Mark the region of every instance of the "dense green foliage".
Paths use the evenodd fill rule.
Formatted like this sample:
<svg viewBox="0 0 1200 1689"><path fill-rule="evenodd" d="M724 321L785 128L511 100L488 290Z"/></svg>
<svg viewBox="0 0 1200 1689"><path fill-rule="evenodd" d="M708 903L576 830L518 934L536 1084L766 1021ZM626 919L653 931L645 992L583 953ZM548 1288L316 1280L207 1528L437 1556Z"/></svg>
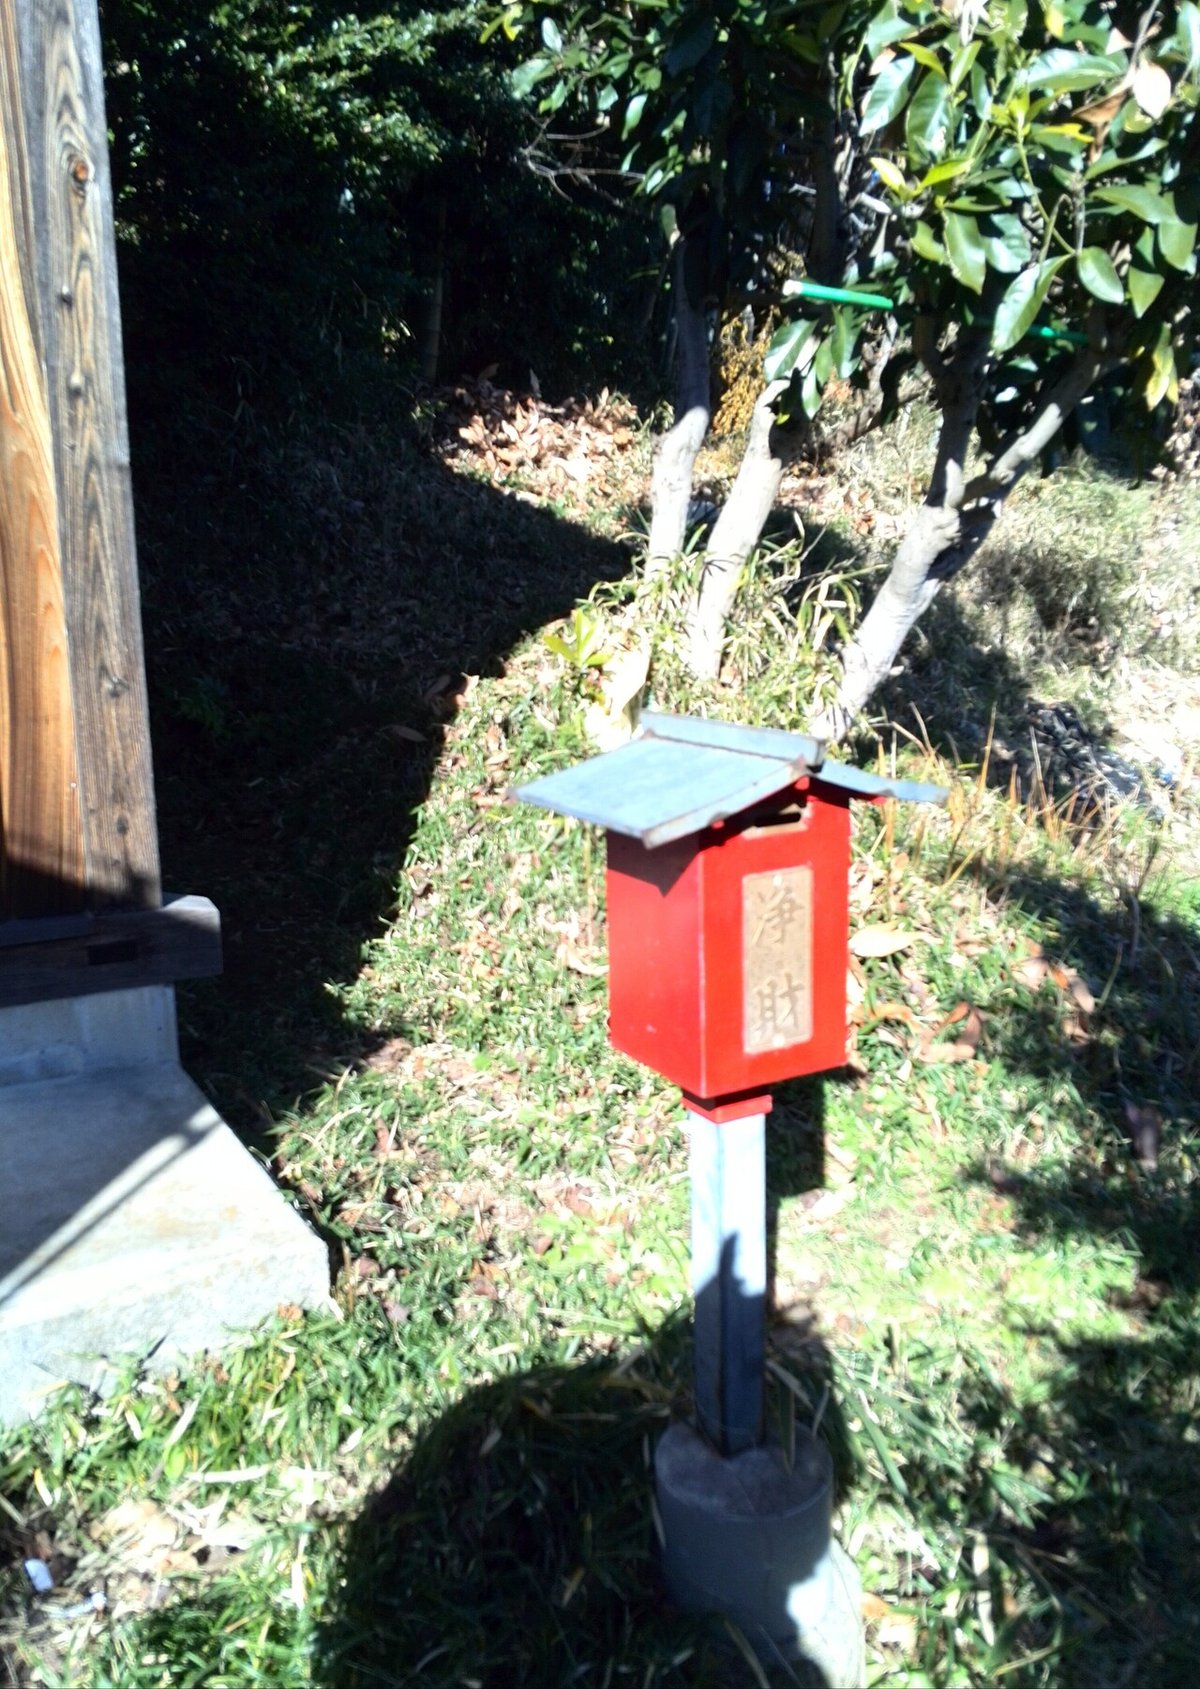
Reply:
<svg viewBox="0 0 1200 1689"><path fill-rule="evenodd" d="M482 45L472 7L438 3L356 13L325 0L283 5L258 0L104 0L102 15L126 325L135 409L153 397L175 405L181 393L232 412L240 402L288 409L347 369L361 379L381 361L405 375L416 366L436 276L443 274L442 372L451 376L497 363L507 380L587 384L598 373L629 372L632 310L647 247L640 222L597 202L568 202L524 163L539 126L508 86L504 55Z"/></svg>
<svg viewBox="0 0 1200 1689"><path fill-rule="evenodd" d="M1172 395L1192 342L1200 132L1200 10L1192 0L1137 11L1092 0L1000 0L939 6L932 0L869 0L772 6L754 0L670 0L616 8L589 0L568 7L515 4L503 16L508 32L540 27L541 49L521 67L516 86L537 90L547 111L572 106L622 134L639 188L661 206L665 226L695 236L691 285L714 297L748 286L759 300L792 299L766 365L768 377L792 377L803 408L812 415L830 378L859 375L864 325L878 325L880 314L804 301L796 275L891 297L901 350L938 372L950 332L980 330L990 360L988 421L996 431L1026 425L1072 354L1070 340L1028 340L1038 322L1067 325L1105 364L1128 364L1149 407Z"/></svg>

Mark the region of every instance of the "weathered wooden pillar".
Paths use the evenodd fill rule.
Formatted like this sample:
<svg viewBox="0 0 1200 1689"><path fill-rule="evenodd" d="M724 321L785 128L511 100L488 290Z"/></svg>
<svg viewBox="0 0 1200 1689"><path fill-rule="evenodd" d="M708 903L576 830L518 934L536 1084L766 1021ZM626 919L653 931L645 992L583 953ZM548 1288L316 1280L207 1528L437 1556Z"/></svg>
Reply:
<svg viewBox="0 0 1200 1689"><path fill-rule="evenodd" d="M97 32L68 5L6 5L0 27L0 350L4 370L0 529L0 572L4 596L0 652L0 740L3 744L4 914L15 919L115 903L154 908L161 899L136 575L114 247Z"/></svg>
<svg viewBox="0 0 1200 1689"><path fill-rule="evenodd" d="M135 552L114 239L95 0L9 0L0 13L0 911L0 1006L219 972L219 935L215 911L201 899L162 902Z"/></svg>
<svg viewBox="0 0 1200 1689"><path fill-rule="evenodd" d="M162 897L136 564L114 236L96 0L0 0L0 1418L28 1406L28 1377L79 1376L78 1357L112 1346L172 1349L215 1341L225 1325L257 1317L281 1299L311 1300L325 1289L323 1253L176 1065L173 981L220 972L219 917L205 897ZM275 1252L248 1298L244 1268L236 1296L221 1298L219 1256L243 1253L247 1225ZM182 1226L188 1237L177 1265L179 1296L137 1283L151 1236L167 1277ZM298 1286L286 1269L302 1258Z"/></svg>

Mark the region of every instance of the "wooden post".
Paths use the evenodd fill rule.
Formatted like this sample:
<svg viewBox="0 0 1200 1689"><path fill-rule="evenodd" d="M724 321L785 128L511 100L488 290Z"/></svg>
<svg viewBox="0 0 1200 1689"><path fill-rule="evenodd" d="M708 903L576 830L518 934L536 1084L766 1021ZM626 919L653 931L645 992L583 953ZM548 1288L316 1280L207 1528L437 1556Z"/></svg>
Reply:
<svg viewBox="0 0 1200 1689"><path fill-rule="evenodd" d="M4 0L0 7L0 924L20 922L19 939L0 947L0 1004L219 971L214 922L174 923L172 941L139 948L126 932L116 952L100 932L110 912L162 909L133 522L113 223L96 0ZM59 965L28 966L28 945L68 943ZM61 920L77 915L100 925L66 932ZM196 937L189 961L179 955L179 932ZM123 977L103 973L108 958L120 954ZM4 964L22 951L21 982Z"/></svg>
<svg viewBox="0 0 1200 1689"><path fill-rule="evenodd" d="M21 104L14 14L7 6L0 15L0 917L54 915L81 906L83 889L83 834L77 775L58 505L49 402L42 353L28 191L28 157Z"/></svg>
<svg viewBox="0 0 1200 1689"><path fill-rule="evenodd" d="M4 546L9 701L5 736L5 835L11 917L41 914L76 903L157 906L161 898L128 454L115 251L96 0L20 0L3 8L0 137L8 205L3 242L3 361L22 373L20 432L5 417ZM22 520L22 465L26 484L39 472L39 533ZM29 740L52 736L53 762L29 768ZM46 619L39 639L19 623L33 600ZM24 438L35 444L35 457L11 449ZM24 820L14 785L25 774ZM35 589L28 583L36 543L39 562ZM41 720L29 720L32 695L42 704ZM42 891L30 903L30 874Z"/></svg>

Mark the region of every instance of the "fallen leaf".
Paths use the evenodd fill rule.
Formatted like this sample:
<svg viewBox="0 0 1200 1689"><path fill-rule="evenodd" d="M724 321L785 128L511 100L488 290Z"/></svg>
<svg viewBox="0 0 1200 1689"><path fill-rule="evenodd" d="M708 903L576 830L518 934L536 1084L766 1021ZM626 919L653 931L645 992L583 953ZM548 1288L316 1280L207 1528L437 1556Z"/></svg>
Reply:
<svg viewBox="0 0 1200 1689"><path fill-rule="evenodd" d="M1132 92L1137 103L1146 114L1155 120L1161 117L1169 104L1172 96L1172 84L1169 74L1162 66L1147 58L1143 58L1134 73L1132 80Z"/></svg>
<svg viewBox="0 0 1200 1689"><path fill-rule="evenodd" d="M935 1043L919 1051L920 1060L928 1064L959 1063L972 1060L975 1056L975 1049L972 1044L965 1042Z"/></svg>
<svg viewBox="0 0 1200 1689"><path fill-rule="evenodd" d="M450 674L440 674L425 691L424 698L428 704L435 704L450 686L452 678Z"/></svg>
<svg viewBox="0 0 1200 1689"><path fill-rule="evenodd" d="M875 1624L875 1641L877 1646L908 1652L915 1650L918 1633L917 1619L914 1615L891 1609L868 1621Z"/></svg>
<svg viewBox="0 0 1200 1689"><path fill-rule="evenodd" d="M863 1021L865 1028L883 1021L899 1021L914 1027L917 1023L916 1017L908 1005L890 1002L877 1005Z"/></svg>
<svg viewBox="0 0 1200 1689"><path fill-rule="evenodd" d="M587 960L569 940L564 939L559 945L556 959L564 963L568 970L587 977L604 977L608 972L608 963L603 960Z"/></svg>
<svg viewBox="0 0 1200 1689"><path fill-rule="evenodd" d="M159 1577L171 1570L191 1568L175 1565L181 1532L178 1522L151 1500L129 1498L110 1509L91 1529L90 1534L103 1545L110 1568L136 1572L144 1576Z"/></svg>
<svg viewBox="0 0 1200 1689"><path fill-rule="evenodd" d="M967 1002L961 1002L937 1025L927 1042L932 1043L940 1038L941 1034L953 1026L959 1027L954 1044L969 1046L972 1051L977 1050L983 1029L983 1015Z"/></svg>
<svg viewBox="0 0 1200 1689"><path fill-rule="evenodd" d="M1039 955L1026 958L1019 962L1013 970L1014 977L1029 989L1036 992L1050 974L1050 964Z"/></svg>
<svg viewBox="0 0 1200 1689"><path fill-rule="evenodd" d="M983 1014L976 1008L972 1006L958 1035L958 1041L970 1044L973 1048L977 1049L982 1035L984 1024Z"/></svg>
<svg viewBox="0 0 1200 1689"><path fill-rule="evenodd" d="M860 928L851 938L849 947L854 956L862 958L880 958L890 956L913 945L915 936L912 932L879 923Z"/></svg>
<svg viewBox="0 0 1200 1689"><path fill-rule="evenodd" d="M853 1186L844 1186L834 1189L825 1189L815 1193L808 1193L801 1201L809 1218L816 1221L826 1220L840 1211L846 1204L854 1193ZM808 1195L814 1199L809 1203Z"/></svg>

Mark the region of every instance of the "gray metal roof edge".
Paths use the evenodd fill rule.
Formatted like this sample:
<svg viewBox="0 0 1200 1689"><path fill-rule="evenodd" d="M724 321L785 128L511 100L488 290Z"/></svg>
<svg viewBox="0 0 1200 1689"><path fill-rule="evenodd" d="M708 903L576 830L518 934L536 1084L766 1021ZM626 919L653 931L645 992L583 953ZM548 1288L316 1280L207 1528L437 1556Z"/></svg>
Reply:
<svg viewBox="0 0 1200 1689"><path fill-rule="evenodd" d="M706 804L702 810L679 816L652 826L634 835L650 850L722 822L782 790L807 774L807 766L788 766L773 757L763 759L764 771L760 777L742 788L735 803L724 805Z"/></svg>
<svg viewBox="0 0 1200 1689"><path fill-rule="evenodd" d="M608 811L603 802L594 803L576 789L565 803L562 794L563 781L589 764L585 763L544 775L526 785L507 790L508 801L522 801L637 839L650 849L700 831L717 822L723 821L806 776L810 770L801 757L788 762L775 755L758 756L711 745L692 745L694 749L719 755L753 771L752 777L741 781L735 794L707 799L645 826L632 825ZM640 744L664 743L654 735L647 735L604 755L616 757ZM603 755L588 762L604 761Z"/></svg>
<svg viewBox="0 0 1200 1689"><path fill-rule="evenodd" d="M825 742L810 736L775 728L753 727L719 720L685 717L644 710L639 717L639 737L650 737L704 745L710 748L775 759L793 764L800 758L810 769L818 766L825 755Z"/></svg>
<svg viewBox="0 0 1200 1689"><path fill-rule="evenodd" d="M866 797L892 797L902 801L944 803L949 795L949 788L933 784L903 780L881 775L827 758L813 773L813 777L855 795Z"/></svg>
<svg viewBox="0 0 1200 1689"><path fill-rule="evenodd" d="M891 796L903 801L945 803L950 789L934 784L902 780L873 773L826 757L826 741L780 729L744 726L739 724L643 711L639 723L639 735L707 746L765 758L785 760L793 766L796 777L807 771L832 785L865 797Z"/></svg>

